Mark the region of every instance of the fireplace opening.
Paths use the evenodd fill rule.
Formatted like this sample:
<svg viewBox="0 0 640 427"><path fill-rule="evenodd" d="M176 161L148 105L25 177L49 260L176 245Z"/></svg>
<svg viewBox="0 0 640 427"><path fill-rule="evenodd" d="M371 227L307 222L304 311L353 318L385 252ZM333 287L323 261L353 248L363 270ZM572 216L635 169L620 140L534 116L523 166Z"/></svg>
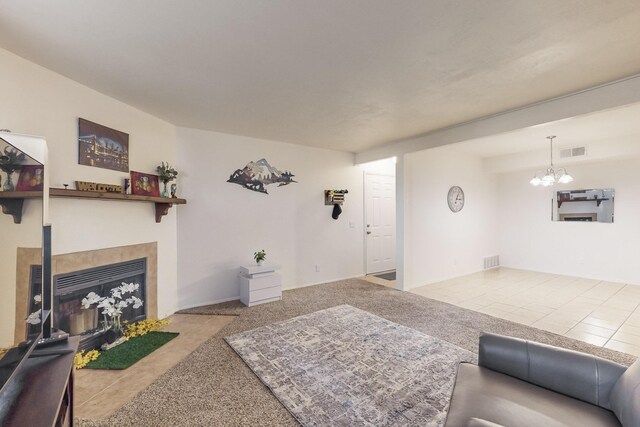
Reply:
<svg viewBox="0 0 640 427"><path fill-rule="evenodd" d="M597 213L559 213L559 221L576 222L594 222L598 221Z"/></svg>
<svg viewBox="0 0 640 427"><path fill-rule="evenodd" d="M29 314L37 314L41 307L42 295L42 269L41 265L30 265L29 268L30 273L29 280L30 285L29 286L28 311ZM32 316L29 316L26 323L26 333L25 337L36 336L40 333L41 327L39 315L35 317L33 322L29 320Z"/></svg>
<svg viewBox="0 0 640 427"><path fill-rule="evenodd" d="M69 333L73 336L81 336L79 350L87 350L97 348L104 342L104 316L99 309L94 306L88 309L83 308L81 302L89 293L93 292L102 297L110 295L110 290L124 283L135 283L140 285L137 291L131 294L143 300L143 305L135 310L131 305L123 309L121 320L123 324L136 322L147 318L146 283L146 258L102 266L74 272L56 275L53 279L53 296L54 326Z"/></svg>

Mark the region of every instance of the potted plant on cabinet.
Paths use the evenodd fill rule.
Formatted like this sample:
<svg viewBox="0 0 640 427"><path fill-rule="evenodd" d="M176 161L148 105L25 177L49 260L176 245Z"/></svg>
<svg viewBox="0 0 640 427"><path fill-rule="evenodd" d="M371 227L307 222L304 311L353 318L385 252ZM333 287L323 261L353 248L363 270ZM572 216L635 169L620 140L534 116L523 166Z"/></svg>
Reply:
<svg viewBox="0 0 640 427"><path fill-rule="evenodd" d="M258 265L261 266L264 264L264 260L266 259L266 253L264 249L254 253L254 258Z"/></svg>

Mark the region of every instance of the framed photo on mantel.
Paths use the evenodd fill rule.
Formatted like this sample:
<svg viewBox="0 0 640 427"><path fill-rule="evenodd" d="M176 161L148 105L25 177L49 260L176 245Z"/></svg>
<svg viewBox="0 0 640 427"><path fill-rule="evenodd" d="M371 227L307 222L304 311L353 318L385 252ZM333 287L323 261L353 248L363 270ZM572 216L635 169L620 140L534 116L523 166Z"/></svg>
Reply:
<svg viewBox="0 0 640 427"><path fill-rule="evenodd" d="M157 175L147 174L139 172L131 171L131 178L132 194L137 195L147 196L160 197L159 179Z"/></svg>
<svg viewBox="0 0 640 427"><path fill-rule="evenodd" d="M129 172L129 134L80 118L79 117L78 128L79 164L84 165L109 169L124 172Z"/></svg>
<svg viewBox="0 0 640 427"><path fill-rule="evenodd" d="M43 191L44 173L44 166L40 165L26 165L21 168L19 177L18 182L16 187L16 191Z"/></svg>

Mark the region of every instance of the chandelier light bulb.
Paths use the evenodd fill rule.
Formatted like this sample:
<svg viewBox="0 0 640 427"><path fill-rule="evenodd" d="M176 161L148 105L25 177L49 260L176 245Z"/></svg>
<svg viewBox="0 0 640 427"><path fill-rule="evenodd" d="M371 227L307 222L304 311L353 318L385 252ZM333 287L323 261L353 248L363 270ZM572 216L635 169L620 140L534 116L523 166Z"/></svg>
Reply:
<svg viewBox="0 0 640 427"><path fill-rule="evenodd" d="M556 183L566 184L571 182L575 179L569 174L568 174L565 168L559 168L556 173L554 169L553 160L553 140L556 136L548 136L547 138L550 142L550 165L547 169L545 174L541 179L537 174L529 181L531 185L536 186L541 185L545 187L552 186Z"/></svg>
<svg viewBox="0 0 640 427"><path fill-rule="evenodd" d="M574 180L572 176L566 172L565 168L561 168L558 172L559 176L558 181L559 183L566 184L571 182Z"/></svg>

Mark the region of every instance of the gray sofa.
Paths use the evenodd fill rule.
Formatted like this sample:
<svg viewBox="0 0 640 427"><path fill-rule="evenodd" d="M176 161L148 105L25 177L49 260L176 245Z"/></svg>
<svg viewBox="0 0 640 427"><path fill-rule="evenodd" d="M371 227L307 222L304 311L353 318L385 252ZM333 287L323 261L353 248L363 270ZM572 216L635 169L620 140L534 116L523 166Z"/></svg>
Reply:
<svg viewBox="0 0 640 427"><path fill-rule="evenodd" d="M558 427L563 426L596 427L609 426L640 427L640 358L628 368L599 357L515 338L485 333L480 337L478 365L464 363L460 364L446 422L446 427Z"/></svg>

